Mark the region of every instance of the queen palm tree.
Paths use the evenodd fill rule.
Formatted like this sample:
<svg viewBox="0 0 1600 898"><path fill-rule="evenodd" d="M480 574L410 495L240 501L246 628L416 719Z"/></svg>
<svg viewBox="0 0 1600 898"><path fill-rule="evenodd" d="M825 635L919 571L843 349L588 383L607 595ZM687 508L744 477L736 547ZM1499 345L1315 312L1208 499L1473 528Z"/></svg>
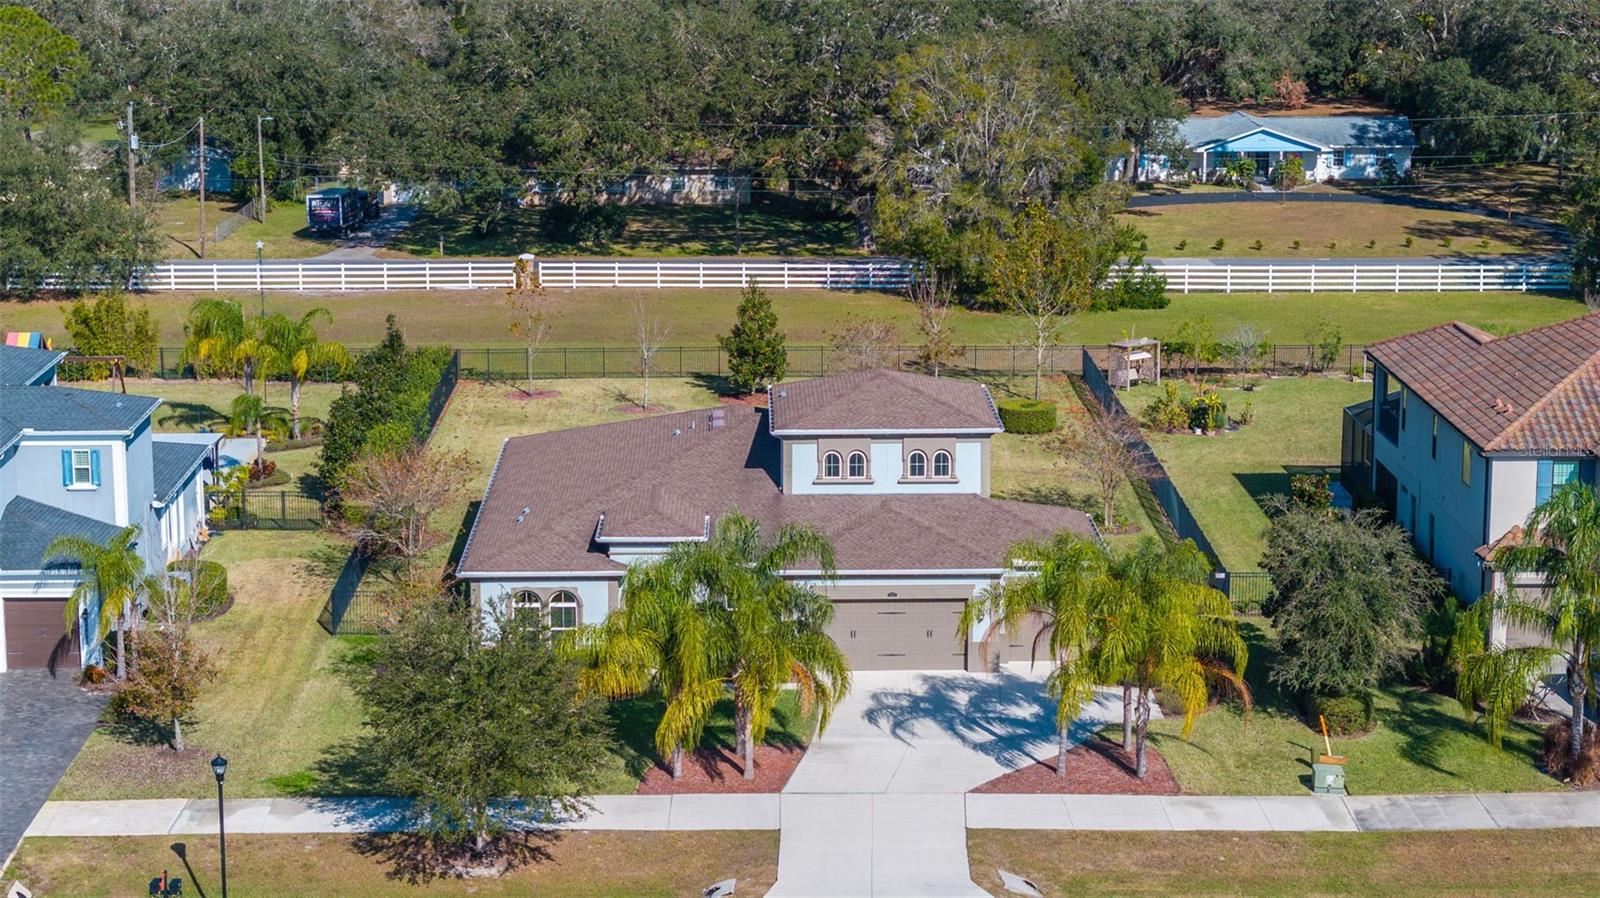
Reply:
<svg viewBox="0 0 1600 898"><path fill-rule="evenodd" d="M655 687L667 704L654 736L657 752L669 758L672 778L682 778L684 751L698 744L717 700L725 693L724 683L712 674L726 664L718 650L727 645L703 611L693 585L680 564L648 563L633 565L625 575L621 591L627 600L601 624L581 627L568 637L562 648L580 661L579 686L613 699L639 695Z"/></svg>
<svg viewBox="0 0 1600 898"><path fill-rule="evenodd" d="M331 312L321 307L309 310L296 321L280 313L264 318L260 325L261 338L271 350L271 355L280 371L288 376L290 387L290 439L301 438L300 407L300 390L309 370L314 366L333 365L342 373L352 365L351 355L342 343L321 340L315 327L318 321L331 321Z"/></svg>
<svg viewBox="0 0 1600 898"><path fill-rule="evenodd" d="M280 435L288 431L288 420L284 410L278 407L268 405L262 397L246 391L235 397L230 406L228 425L228 433L233 436L254 435L256 443L256 457L258 464L263 458L266 437Z"/></svg>
<svg viewBox="0 0 1600 898"><path fill-rule="evenodd" d="M146 564L135 548L141 527L131 525L123 528L103 544L78 536L60 536L49 542L44 555L46 563L59 560L75 563L80 571L79 579L68 599L65 611L65 623L70 633L77 622L98 598L98 606L91 646L101 646L112 631L116 632L116 678L125 679L125 633L133 607L144 583Z"/></svg>
<svg viewBox="0 0 1600 898"><path fill-rule="evenodd" d="M1460 620L1454 650L1459 670L1457 695L1468 710L1480 702L1484 703L1487 737L1498 747L1511 714L1525 702L1534 679L1556 658L1564 659L1571 700L1570 758L1575 762L1581 754L1587 697L1594 690L1594 648L1600 641L1600 499L1591 485L1573 481L1559 488L1527 517L1521 543L1502 547L1492 556L1495 567L1502 572L1505 588L1480 599ZM1550 644L1515 648L1490 643L1485 634L1497 620L1541 632Z"/></svg>
<svg viewBox="0 0 1600 898"><path fill-rule="evenodd" d="M967 603L960 618L960 630L967 638L987 621L988 627L979 645L986 668L990 641L1002 631L1014 638L1022 627L1039 625L1032 640L1030 660L1039 661L1041 650L1052 667L1045 688L1057 700L1056 719L1058 739L1057 776L1065 778L1070 726L1093 698L1096 683L1095 626L1104 591L1112 585L1109 580L1110 557L1099 544L1065 531L1046 542L1023 542L1009 548L1006 564L1011 573Z"/></svg>
<svg viewBox="0 0 1600 898"><path fill-rule="evenodd" d="M1252 702L1243 676L1248 654L1228 597L1207 584L1211 565L1191 540L1173 543L1147 536L1133 551L1113 562L1111 575L1116 587L1104 591L1098 611L1095 671L1132 686L1136 775L1142 780L1147 774L1146 751L1152 694L1158 689L1184 709L1183 739L1188 738L1214 684L1233 690L1244 700L1247 714Z"/></svg>

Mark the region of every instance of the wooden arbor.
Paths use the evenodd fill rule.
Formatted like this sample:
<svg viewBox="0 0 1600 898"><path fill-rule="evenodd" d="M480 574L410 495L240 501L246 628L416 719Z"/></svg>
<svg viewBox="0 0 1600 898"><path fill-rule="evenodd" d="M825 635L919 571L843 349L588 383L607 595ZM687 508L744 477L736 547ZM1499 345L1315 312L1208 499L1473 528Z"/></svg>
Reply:
<svg viewBox="0 0 1600 898"><path fill-rule="evenodd" d="M1125 390L1140 381L1152 381L1159 385L1161 378L1161 343L1153 338L1135 338L1116 342L1110 343L1109 374L1110 386Z"/></svg>

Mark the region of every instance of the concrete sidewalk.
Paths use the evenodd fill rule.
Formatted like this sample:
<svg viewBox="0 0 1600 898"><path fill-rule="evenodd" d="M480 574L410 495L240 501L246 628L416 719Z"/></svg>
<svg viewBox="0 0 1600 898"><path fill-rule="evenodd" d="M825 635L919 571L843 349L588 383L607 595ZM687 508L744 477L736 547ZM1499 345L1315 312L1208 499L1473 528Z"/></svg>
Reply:
<svg viewBox="0 0 1600 898"><path fill-rule="evenodd" d="M1365 796L1243 796L943 795L922 809L929 819L946 820L952 806L964 810L964 828L1060 830L1158 830L1366 832L1408 830L1515 829L1600 827L1600 792L1552 792ZM834 807L828 813L839 829L869 825L876 795L765 794L759 795L597 796L593 813L582 819L552 823L557 828L595 830L777 830L782 822L801 823L820 801L850 799L857 804ZM157 799L135 801L47 802L27 830L26 836L97 836L211 833L217 826L214 800ZM392 830L404 826L404 804L394 799L358 798L350 799L240 799L227 801L227 830L240 833L343 833Z"/></svg>

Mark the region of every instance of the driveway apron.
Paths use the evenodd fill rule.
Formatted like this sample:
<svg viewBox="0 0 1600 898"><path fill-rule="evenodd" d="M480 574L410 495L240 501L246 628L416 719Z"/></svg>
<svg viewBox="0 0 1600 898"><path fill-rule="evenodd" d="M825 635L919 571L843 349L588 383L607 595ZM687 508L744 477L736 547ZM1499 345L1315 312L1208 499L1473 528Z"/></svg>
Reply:
<svg viewBox="0 0 1600 898"><path fill-rule="evenodd" d="M0 859L9 858L31 822L95 726L106 698L86 692L75 686L76 671L61 671L57 678L44 671L22 670L0 673Z"/></svg>

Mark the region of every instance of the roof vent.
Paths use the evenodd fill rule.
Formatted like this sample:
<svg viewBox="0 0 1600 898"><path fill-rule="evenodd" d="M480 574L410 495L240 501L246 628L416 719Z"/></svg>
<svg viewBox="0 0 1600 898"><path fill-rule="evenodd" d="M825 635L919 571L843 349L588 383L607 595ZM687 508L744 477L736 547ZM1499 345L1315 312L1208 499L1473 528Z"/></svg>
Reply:
<svg viewBox="0 0 1600 898"><path fill-rule="evenodd" d="M674 428L672 432L672 436L676 437L682 435L682 428Z"/></svg>
<svg viewBox="0 0 1600 898"><path fill-rule="evenodd" d="M780 389L778 392L778 398L787 398L787 389Z"/></svg>
<svg viewBox="0 0 1600 898"><path fill-rule="evenodd" d="M530 507L524 506L517 515L515 522L519 524L523 523L526 517L530 512Z"/></svg>

